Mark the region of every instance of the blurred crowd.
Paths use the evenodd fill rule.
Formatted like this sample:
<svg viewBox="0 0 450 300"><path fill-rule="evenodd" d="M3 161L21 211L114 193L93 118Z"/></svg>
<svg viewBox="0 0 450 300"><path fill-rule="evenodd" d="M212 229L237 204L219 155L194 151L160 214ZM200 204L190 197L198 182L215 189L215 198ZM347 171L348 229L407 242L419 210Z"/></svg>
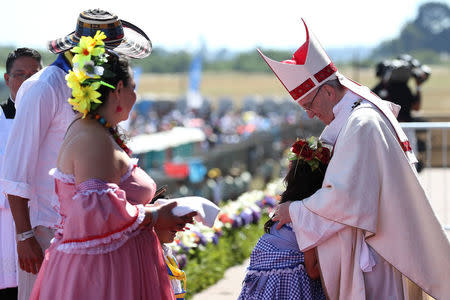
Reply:
<svg viewBox="0 0 450 300"><path fill-rule="evenodd" d="M298 123L304 113L295 107L295 103L286 99L258 99L249 97L244 99L241 106L237 107L230 98L220 98L214 107L209 99L204 99L202 105L197 108L189 108L185 98L173 101L165 100L142 100L136 103L131 116L128 131L131 136L154 133L172 129L178 126L200 128L205 134L207 142L204 146L208 149L218 144L232 144L237 143L257 132L264 132L283 125Z"/></svg>
<svg viewBox="0 0 450 300"><path fill-rule="evenodd" d="M269 98L261 99L246 97L238 107L230 98L220 98L212 105L211 100L205 99L200 107L195 109L189 108L185 98L177 100L149 100L143 99L135 103L127 130L131 137L143 134L150 134L168 130L178 126L198 128L202 130L206 138L202 145L202 151L217 149L221 146L228 145L229 151L225 151L221 147L220 162L210 164L202 180L193 181L188 178L180 178L176 180L176 185L165 182L163 178L158 178L160 183L168 183L170 197L180 197L190 195L195 195L204 197L218 203L224 200L235 199L245 192L252 189L262 189L272 179L281 176L280 158L285 147L279 133L280 127L292 125L297 126L302 122L311 122L303 111L299 110L295 102L288 99L277 99ZM239 157L240 153L229 145L236 145L252 136L258 140L257 147L248 146L247 150L240 150L249 152L244 155L247 161L243 162ZM271 145L266 145L266 141L256 137L259 133L271 135ZM230 155L234 156L228 167L224 167L223 160L227 160ZM152 174L156 175L157 170L151 170Z"/></svg>

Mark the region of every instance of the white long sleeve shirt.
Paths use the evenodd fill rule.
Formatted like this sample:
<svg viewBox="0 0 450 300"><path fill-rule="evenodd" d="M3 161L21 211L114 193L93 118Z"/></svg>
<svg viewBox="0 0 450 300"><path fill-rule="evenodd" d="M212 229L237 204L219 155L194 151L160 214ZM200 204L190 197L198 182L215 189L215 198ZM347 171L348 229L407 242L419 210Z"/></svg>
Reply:
<svg viewBox="0 0 450 300"><path fill-rule="evenodd" d="M67 101L71 94L65 80L66 72L56 66L48 66L23 83L18 92L16 102L16 115L6 147L3 160L3 167L0 174L0 185L5 193L29 199L31 227L41 225L52 228L58 221L59 214L55 208L58 202L54 189L54 182L48 173L51 168L55 167L58 154L61 145L68 125L73 118L74 114L70 105Z"/></svg>

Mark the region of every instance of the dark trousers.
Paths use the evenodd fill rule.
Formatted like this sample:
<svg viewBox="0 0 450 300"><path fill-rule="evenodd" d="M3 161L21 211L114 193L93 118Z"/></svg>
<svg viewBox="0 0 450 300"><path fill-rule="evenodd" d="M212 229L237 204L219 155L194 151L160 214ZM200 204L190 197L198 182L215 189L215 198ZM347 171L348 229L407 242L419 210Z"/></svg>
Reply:
<svg viewBox="0 0 450 300"><path fill-rule="evenodd" d="M0 289L0 299L3 300L17 300L18 290L18 289L19 288L16 287L12 288Z"/></svg>

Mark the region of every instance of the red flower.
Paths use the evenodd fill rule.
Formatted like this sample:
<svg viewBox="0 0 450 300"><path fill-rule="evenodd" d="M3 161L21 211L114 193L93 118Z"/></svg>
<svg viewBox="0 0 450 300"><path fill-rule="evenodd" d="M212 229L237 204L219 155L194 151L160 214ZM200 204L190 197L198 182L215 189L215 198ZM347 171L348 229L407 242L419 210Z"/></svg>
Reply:
<svg viewBox="0 0 450 300"><path fill-rule="evenodd" d="M328 148L323 147L318 149L317 148L315 155L323 164L327 164L329 162L331 154Z"/></svg>
<svg viewBox="0 0 450 300"><path fill-rule="evenodd" d="M308 147L307 142L303 140L297 140L292 146L292 152L296 154L297 156L302 150L302 148Z"/></svg>
<svg viewBox="0 0 450 300"><path fill-rule="evenodd" d="M310 147L306 145L301 152L301 157L308 161L314 158L314 152Z"/></svg>
<svg viewBox="0 0 450 300"><path fill-rule="evenodd" d="M225 223L223 224L227 223L233 224L233 221L227 214L223 213L225 214L221 214L218 219L223 223Z"/></svg>

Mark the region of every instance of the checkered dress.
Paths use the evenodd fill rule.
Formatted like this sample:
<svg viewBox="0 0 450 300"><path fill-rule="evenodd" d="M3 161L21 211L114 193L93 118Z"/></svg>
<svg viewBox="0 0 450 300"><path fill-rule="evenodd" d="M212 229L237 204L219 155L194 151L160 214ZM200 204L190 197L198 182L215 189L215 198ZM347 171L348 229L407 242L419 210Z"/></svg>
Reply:
<svg viewBox="0 0 450 300"><path fill-rule="evenodd" d="M322 289L320 280L311 280L308 276L304 268L304 255L298 248L294 235L291 229L285 226L280 231L276 231L274 225L270 234L265 234L261 237L252 252L250 262L239 299L242 300L254 300L275 299L279 300L296 299L326 299Z"/></svg>

